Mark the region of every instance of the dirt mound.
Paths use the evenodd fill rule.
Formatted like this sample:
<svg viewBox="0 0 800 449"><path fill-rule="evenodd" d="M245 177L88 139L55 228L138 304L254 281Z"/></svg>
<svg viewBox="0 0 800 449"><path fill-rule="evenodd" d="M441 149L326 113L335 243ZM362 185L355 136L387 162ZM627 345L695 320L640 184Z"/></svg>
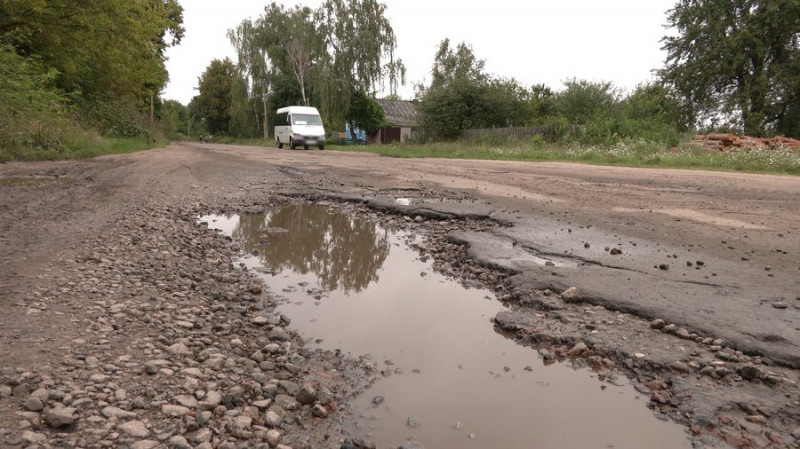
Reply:
<svg viewBox="0 0 800 449"><path fill-rule="evenodd" d="M771 138L760 138L745 136L740 136L730 133L712 133L710 134L698 134L693 137L692 142L705 148L722 152L734 149L767 150L777 148L787 148L796 151L800 151L800 140L790 138L782 136L778 136Z"/></svg>

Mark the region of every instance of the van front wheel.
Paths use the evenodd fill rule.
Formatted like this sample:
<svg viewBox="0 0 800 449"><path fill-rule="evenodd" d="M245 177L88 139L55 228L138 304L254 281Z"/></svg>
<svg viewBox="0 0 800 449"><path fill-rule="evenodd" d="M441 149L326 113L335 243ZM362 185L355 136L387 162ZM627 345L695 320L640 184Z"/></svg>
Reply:
<svg viewBox="0 0 800 449"><path fill-rule="evenodd" d="M293 140L290 138L289 144L289 148L293 150L297 147L296 146Z"/></svg>
<svg viewBox="0 0 800 449"><path fill-rule="evenodd" d="M325 149L325 145L320 145L318 146L319 150L323 150Z"/></svg>

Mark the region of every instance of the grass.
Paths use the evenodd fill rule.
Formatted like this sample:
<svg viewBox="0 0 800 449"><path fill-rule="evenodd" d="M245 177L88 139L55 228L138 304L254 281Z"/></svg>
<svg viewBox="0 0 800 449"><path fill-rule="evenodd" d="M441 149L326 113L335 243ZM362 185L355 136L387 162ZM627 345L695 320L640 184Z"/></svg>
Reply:
<svg viewBox="0 0 800 449"><path fill-rule="evenodd" d="M162 147L168 144L167 139L151 139L143 137L135 138L121 138L103 137L85 132L78 132L63 137L59 145L44 147L32 145L16 145L12 147L0 147L0 163L14 160L23 161L58 160L89 158L103 155L116 154L125 154L143 150Z"/></svg>
<svg viewBox="0 0 800 449"><path fill-rule="evenodd" d="M699 169L744 172L800 175L800 152L781 148L765 150L732 150L724 152L715 152L685 144L669 150L664 145L645 142L621 142L611 146L600 146L573 144L511 143L500 145L460 142L449 142L416 145L396 144L357 146L331 146L331 149L356 152L368 152L390 157L409 158L435 157L440 158L498 160L578 162L599 165Z"/></svg>

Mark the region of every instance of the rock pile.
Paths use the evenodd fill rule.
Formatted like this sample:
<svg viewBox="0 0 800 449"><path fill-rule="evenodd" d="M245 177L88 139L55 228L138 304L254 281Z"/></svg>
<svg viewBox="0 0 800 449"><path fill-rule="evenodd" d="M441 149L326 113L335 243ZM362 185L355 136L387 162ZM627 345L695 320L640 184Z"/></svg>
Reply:
<svg viewBox="0 0 800 449"><path fill-rule="evenodd" d="M765 150L777 148L786 148L795 151L800 150L800 140L779 136L771 138L758 138L746 136L739 136L729 133L711 133L713 134L695 135L692 140L692 144L701 146L706 149L723 152L735 149Z"/></svg>

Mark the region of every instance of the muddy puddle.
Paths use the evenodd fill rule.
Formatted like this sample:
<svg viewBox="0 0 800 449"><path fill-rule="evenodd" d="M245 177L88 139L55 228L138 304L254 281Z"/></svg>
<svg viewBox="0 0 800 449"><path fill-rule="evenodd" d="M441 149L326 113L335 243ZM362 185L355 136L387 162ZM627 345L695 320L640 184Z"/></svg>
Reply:
<svg viewBox="0 0 800 449"><path fill-rule="evenodd" d="M672 448L691 447L683 427L657 418L625 378L602 383L589 369L573 369L568 362L545 366L536 351L518 345L495 331L490 319L504 307L489 290L469 289L432 271L431 261L407 245L417 238L405 232L393 232L378 225L374 220L321 205L304 204L280 207L266 214L203 217L203 221L241 242L244 252L241 262L262 275L271 291L283 300L280 308L312 346L358 355L369 354L382 378L355 400L352 416L345 417L345 424L352 437L373 440L379 448L395 448L407 441L420 442L424 448Z"/></svg>

